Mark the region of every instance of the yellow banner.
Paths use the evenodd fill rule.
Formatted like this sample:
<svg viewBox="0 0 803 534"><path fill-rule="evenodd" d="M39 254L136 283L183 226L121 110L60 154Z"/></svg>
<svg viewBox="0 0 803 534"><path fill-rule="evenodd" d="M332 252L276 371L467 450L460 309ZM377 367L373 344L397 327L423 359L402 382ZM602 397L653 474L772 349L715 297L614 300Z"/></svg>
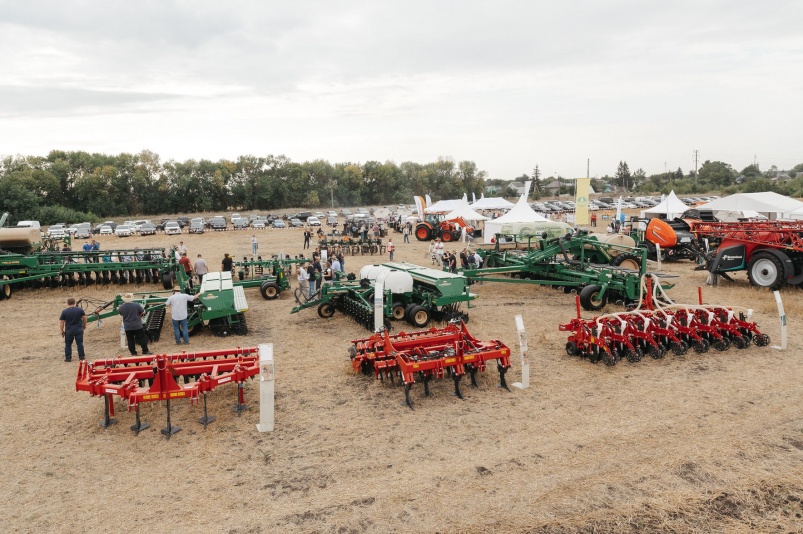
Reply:
<svg viewBox="0 0 803 534"><path fill-rule="evenodd" d="M588 205L590 186L590 178L582 178L576 179L575 198L575 225L590 225Z"/></svg>

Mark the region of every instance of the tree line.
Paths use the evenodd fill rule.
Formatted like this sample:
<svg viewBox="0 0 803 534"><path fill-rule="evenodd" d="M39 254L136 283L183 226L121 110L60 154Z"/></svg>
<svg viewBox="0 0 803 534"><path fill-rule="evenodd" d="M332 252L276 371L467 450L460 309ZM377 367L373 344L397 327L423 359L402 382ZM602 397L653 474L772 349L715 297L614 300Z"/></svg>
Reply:
<svg viewBox="0 0 803 534"><path fill-rule="evenodd" d="M319 208L410 203L413 196L428 193L434 198L456 198L466 193L480 195L484 190L486 173L470 161L455 162L447 157L427 164L368 161L364 163L330 163L324 160L297 163L284 156L241 156L236 161L218 160L161 161L158 155L149 151L132 154L109 155L83 152L52 151L45 157L26 156L6 157L0 161L0 213L10 212L12 221L35 218L44 224L85 220L94 221L116 217L173 213L222 212L229 210L266 211L292 207Z"/></svg>

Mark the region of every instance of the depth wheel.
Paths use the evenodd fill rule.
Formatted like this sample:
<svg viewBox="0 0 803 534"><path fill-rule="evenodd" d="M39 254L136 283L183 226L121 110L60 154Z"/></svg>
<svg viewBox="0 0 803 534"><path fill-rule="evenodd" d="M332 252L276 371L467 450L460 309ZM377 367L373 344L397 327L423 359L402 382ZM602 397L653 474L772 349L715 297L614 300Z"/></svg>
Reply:
<svg viewBox="0 0 803 534"><path fill-rule="evenodd" d="M260 292L265 300L273 300L279 297L280 289L278 285L274 282L264 282L260 287Z"/></svg>
<svg viewBox="0 0 803 534"><path fill-rule="evenodd" d="M403 302L394 302L392 305L392 316L394 320L402 320L405 318L405 314L406 310Z"/></svg>
<svg viewBox="0 0 803 534"><path fill-rule="evenodd" d="M573 356L577 355L578 350L577 345L573 342L567 342L565 348L566 352L569 356Z"/></svg>
<svg viewBox="0 0 803 534"><path fill-rule="evenodd" d="M427 326L430 320L430 311L422 306L418 306L412 310L410 316L410 322L414 327L419 328L423 328Z"/></svg>
<svg viewBox="0 0 803 534"><path fill-rule="evenodd" d="M318 305L318 315L322 318L330 318L334 315L335 311L335 306L330 302L326 302Z"/></svg>
<svg viewBox="0 0 803 534"><path fill-rule="evenodd" d="M630 270L639 271L641 266L640 259L636 255L628 253L620 253L611 260L610 264L613 266L617 266L626 269Z"/></svg>
<svg viewBox="0 0 803 534"><path fill-rule="evenodd" d="M580 302L582 307L587 311L600 311L607 303L607 295L601 293L602 289L601 286L592 284L584 287L580 293Z"/></svg>

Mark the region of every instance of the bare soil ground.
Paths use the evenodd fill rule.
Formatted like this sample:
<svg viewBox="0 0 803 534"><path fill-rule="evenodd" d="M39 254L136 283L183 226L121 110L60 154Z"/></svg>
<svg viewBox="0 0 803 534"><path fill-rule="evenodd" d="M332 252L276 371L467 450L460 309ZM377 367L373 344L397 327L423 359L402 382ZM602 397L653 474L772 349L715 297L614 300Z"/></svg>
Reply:
<svg viewBox="0 0 803 534"><path fill-rule="evenodd" d="M258 381L248 382L245 395L253 408L238 418L232 411L237 388L224 386L210 394L209 411L218 418L205 430L197 422L203 407L174 402L172 421L184 429L167 441L158 430L165 426L165 408L159 403L142 404L142 416L153 426L135 437L129 429L134 417L118 399L115 406L119 424L102 430L103 400L74 390L77 363L64 363L57 318L68 296L109 299L132 286L17 291L12 300L0 302L2 382L0 393L0 462L4 482L0 488L3 530L17 532L101 532L191 530L217 532L697 532L803 532L803 350L800 289L784 289L791 338L788 351L754 347L696 354L606 367L565 355L566 336L557 327L575 314L574 297L547 288L486 283L474 286L479 296L470 312L469 330L481 339L501 339L518 355L514 316L522 313L530 341L531 389L498 389L498 375L494 369L479 377L480 388L464 387L465 401L454 398L450 381L435 382L431 399L414 386L415 412L404 406L402 388L351 373L347 352L351 340L369 333L347 316L320 319L314 309L290 316L294 301L289 291L276 301L264 301L256 290L247 290L249 335L219 339L206 332L191 338L194 351L273 342L276 361L276 430L258 434ZM760 327L778 344L780 327L772 294L748 287L745 276L715 288L704 287L705 275L684 261L665 268L681 277L670 295L678 302L696 303L698 286L703 285L705 302L752 307ZM226 251L239 258L250 251L251 231L182 235L192 257L201 252L214 266ZM86 344L90 361L127 353L119 348L119 319L88 328ZM260 253L301 253L301 231L259 231ZM166 246L177 242L176 237L105 238L101 246ZM404 244L396 233L397 259L428 265L425 243ZM376 256L347 256L348 272L383 259ZM154 351L174 352L173 338L166 329ZM509 382L520 379L520 364L515 356Z"/></svg>

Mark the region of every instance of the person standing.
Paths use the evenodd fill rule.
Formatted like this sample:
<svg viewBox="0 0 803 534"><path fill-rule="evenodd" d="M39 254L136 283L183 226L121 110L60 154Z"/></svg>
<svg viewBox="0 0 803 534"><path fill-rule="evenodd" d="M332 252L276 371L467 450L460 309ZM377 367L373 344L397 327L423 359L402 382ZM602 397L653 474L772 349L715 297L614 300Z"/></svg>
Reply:
<svg viewBox="0 0 803 534"><path fill-rule="evenodd" d="M192 273L192 265L188 257L186 252L181 254L181 257L178 263L183 267L188 280L188 283L191 290L193 288Z"/></svg>
<svg viewBox="0 0 803 534"><path fill-rule="evenodd" d="M188 251L186 246L184 244L181 240L177 248L179 254L187 254Z"/></svg>
<svg viewBox="0 0 803 534"><path fill-rule="evenodd" d="M469 265L469 261L467 249L465 248L461 251L460 256L461 267L464 269L467 269Z"/></svg>
<svg viewBox="0 0 803 534"><path fill-rule="evenodd" d="M85 360L85 355L83 343L83 335L86 328L87 320L84 310L76 305L75 299L71 297L67 301L68 307L62 310L59 318L60 328L60 332L65 341L65 362L71 362L73 341L75 341L77 351L80 360Z"/></svg>
<svg viewBox="0 0 803 534"><path fill-rule="evenodd" d="M252 256L257 254L258 247L258 243L257 239L255 235L252 235L251 242Z"/></svg>
<svg viewBox="0 0 803 534"><path fill-rule="evenodd" d="M225 253L223 259L221 263L221 272L233 272L233 260L230 256L229 253Z"/></svg>
<svg viewBox="0 0 803 534"><path fill-rule="evenodd" d="M182 293L180 287L174 285L172 295L165 300L165 305L170 307L171 311L171 318L176 345L181 344L182 334L185 346L189 344L188 319L188 304L193 302L197 299L197 295L191 295Z"/></svg>
<svg viewBox="0 0 803 534"><path fill-rule="evenodd" d="M152 354L148 348L148 339L143 325L142 318L145 314L144 308L140 303L133 302L134 296L132 293L127 293L122 296L123 303L118 308L118 312L121 316L123 320L123 324L127 340L129 352L133 356L137 355L136 347L137 343L141 346L143 355L148 355Z"/></svg>
<svg viewBox="0 0 803 534"><path fill-rule="evenodd" d="M199 281L199 287L203 283L203 279L204 275L208 273L208 268L206 263L201 254L198 254L194 266L195 273L198 275Z"/></svg>
<svg viewBox="0 0 803 534"><path fill-rule="evenodd" d="M91 247L90 243L85 241L85 242L82 248L84 252L91 252ZM84 263L91 263L92 261L89 255L85 255L84 258Z"/></svg>
<svg viewBox="0 0 803 534"><path fill-rule="evenodd" d="M307 268L309 287L309 291L308 298L310 298L314 295L316 291L317 279L317 273L314 262L311 262Z"/></svg>
<svg viewBox="0 0 803 534"><path fill-rule="evenodd" d="M393 243L392 244L392 239L389 239L386 247L389 254L389 261L394 261L394 255L395 247Z"/></svg>
<svg viewBox="0 0 803 534"><path fill-rule="evenodd" d="M409 243L409 238L410 230L408 225L404 225L403 230L403 242L405 243Z"/></svg>
<svg viewBox="0 0 803 534"><path fill-rule="evenodd" d="M435 238L435 251L436 261L438 266L442 266L443 262L444 247L443 243L440 238Z"/></svg>
<svg viewBox="0 0 803 534"><path fill-rule="evenodd" d="M304 238L303 249L309 249L310 247L311 232L307 229L305 229L304 232Z"/></svg>
<svg viewBox="0 0 803 534"><path fill-rule="evenodd" d="M449 272L454 273L458 272L457 271L457 253L456 251L452 251L450 255L449 266Z"/></svg>
<svg viewBox="0 0 803 534"><path fill-rule="evenodd" d="M334 274L341 272L342 268L339 260L337 255L335 255L332 262L331 263L331 268Z"/></svg>
<svg viewBox="0 0 803 534"><path fill-rule="evenodd" d="M96 253L98 253L100 249L100 244L96 240L92 240L91 243L91 252ZM95 254L93 258L93 262L98 263L99 261L99 255Z"/></svg>
<svg viewBox="0 0 803 534"><path fill-rule="evenodd" d="M300 289L303 295L307 297L310 295L310 277L307 268L307 262L303 262L298 270L297 280L298 279Z"/></svg>
<svg viewBox="0 0 803 534"><path fill-rule="evenodd" d="M592 227L596 227L597 225L597 215L596 213L592 213L591 216L591 225Z"/></svg>

